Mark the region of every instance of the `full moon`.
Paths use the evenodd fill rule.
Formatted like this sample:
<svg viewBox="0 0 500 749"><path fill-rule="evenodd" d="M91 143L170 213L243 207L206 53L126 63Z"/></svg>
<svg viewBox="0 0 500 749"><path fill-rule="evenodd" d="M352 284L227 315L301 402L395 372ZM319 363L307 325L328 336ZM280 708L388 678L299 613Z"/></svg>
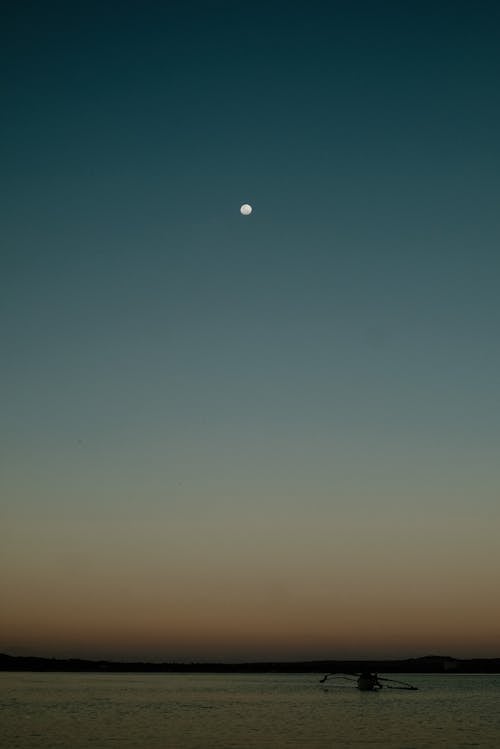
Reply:
<svg viewBox="0 0 500 749"><path fill-rule="evenodd" d="M240 208L240 213L245 216L251 215L252 211L252 206L248 204L242 204Z"/></svg>

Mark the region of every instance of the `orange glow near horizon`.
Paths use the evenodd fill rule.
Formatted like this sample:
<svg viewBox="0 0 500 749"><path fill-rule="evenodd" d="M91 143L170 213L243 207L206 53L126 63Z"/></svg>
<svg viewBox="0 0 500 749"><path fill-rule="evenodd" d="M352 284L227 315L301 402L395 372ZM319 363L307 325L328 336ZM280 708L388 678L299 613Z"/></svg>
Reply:
<svg viewBox="0 0 500 749"><path fill-rule="evenodd" d="M301 579L279 585L272 582L270 569L267 578L252 580L241 571L239 587L233 582L234 569L225 577L206 577L197 585L195 576L187 574L176 582L172 579L163 587L136 579L133 586L115 585L104 575L84 585L75 575L44 583L39 579L37 588L24 587L22 598L17 590L17 605L6 612L0 631L4 651L48 655L148 658L153 660L228 659L292 659L351 657L402 657L438 651L449 655L496 656L500 650L497 622L500 618L500 605L497 599L468 587L465 606L463 583L445 588L438 576L433 586L402 585L403 569L382 580L376 567L364 575L364 592L356 573L324 577L308 587L305 570Z"/></svg>
<svg viewBox="0 0 500 749"><path fill-rule="evenodd" d="M189 518L189 526L174 525L158 511L147 519L101 522L91 536L82 524L80 530L56 519L44 536L34 518L24 525L25 547L4 545L11 563L1 589L11 603L0 622L0 650L71 656L165 659L296 659L342 657L401 657L438 651L455 656L497 656L500 648L497 624L500 618L495 557L498 553L495 526L480 518L467 517L463 522L436 515L431 529L416 525L414 518L393 514L373 519L338 515L333 542L329 525L301 513L287 516L285 533L282 518L270 508L265 518L221 516L212 526Z"/></svg>

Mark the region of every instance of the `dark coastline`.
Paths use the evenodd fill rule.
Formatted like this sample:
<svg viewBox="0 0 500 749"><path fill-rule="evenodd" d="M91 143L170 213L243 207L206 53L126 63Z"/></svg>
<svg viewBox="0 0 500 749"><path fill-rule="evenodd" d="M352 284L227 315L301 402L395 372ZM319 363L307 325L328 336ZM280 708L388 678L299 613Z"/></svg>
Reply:
<svg viewBox="0 0 500 749"><path fill-rule="evenodd" d="M458 659L447 656L426 656L421 658L377 660L320 660L301 662L259 662L237 663L164 663L100 661L81 659L64 659L18 656L0 654L0 671L75 672L138 673L333 673L353 673L366 670L382 673L432 673L485 674L500 673L500 658Z"/></svg>

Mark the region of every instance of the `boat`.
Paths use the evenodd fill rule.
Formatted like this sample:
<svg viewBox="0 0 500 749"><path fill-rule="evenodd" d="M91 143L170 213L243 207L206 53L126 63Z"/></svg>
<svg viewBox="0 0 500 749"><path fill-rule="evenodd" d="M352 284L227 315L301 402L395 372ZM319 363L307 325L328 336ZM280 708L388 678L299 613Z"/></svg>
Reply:
<svg viewBox="0 0 500 749"><path fill-rule="evenodd" d="M377 692L383 689L396 689L410 691L417 691L418 687L403 681L380 676L376 673L365 671L360 673L339 673L335 672L326 674L320 681L322 685L329 679L333 680L330 683L335 686L348 686L348 685L339 683L344 680L347 681L349 685L361 691L366 692Z"/></svg>

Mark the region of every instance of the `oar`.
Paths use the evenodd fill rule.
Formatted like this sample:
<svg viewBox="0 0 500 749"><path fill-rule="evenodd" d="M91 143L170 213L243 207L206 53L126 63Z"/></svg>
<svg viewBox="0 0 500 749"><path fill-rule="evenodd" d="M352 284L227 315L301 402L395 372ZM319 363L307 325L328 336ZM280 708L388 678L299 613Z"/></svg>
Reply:
<svg viewBox="0 0 500 749"><path fill-rule="evenodd" d="M408 683L392 679L385 677L378 677L379 681L385 681L393 683L398 685L398 687L392 687L388 685L386 688L401 688L413 690L418 690L418 688Z"/></svg>
<svg viewBox="0 0 500 749"><path fill-rule="evenodd" d="M335 672L331 672L333 673L326 674L321 680L320 678L320 683L324 683L327 679L328 677L332 677L350 680L351 680L355 677L352 675L346 675L338 674Z"/></svg>

